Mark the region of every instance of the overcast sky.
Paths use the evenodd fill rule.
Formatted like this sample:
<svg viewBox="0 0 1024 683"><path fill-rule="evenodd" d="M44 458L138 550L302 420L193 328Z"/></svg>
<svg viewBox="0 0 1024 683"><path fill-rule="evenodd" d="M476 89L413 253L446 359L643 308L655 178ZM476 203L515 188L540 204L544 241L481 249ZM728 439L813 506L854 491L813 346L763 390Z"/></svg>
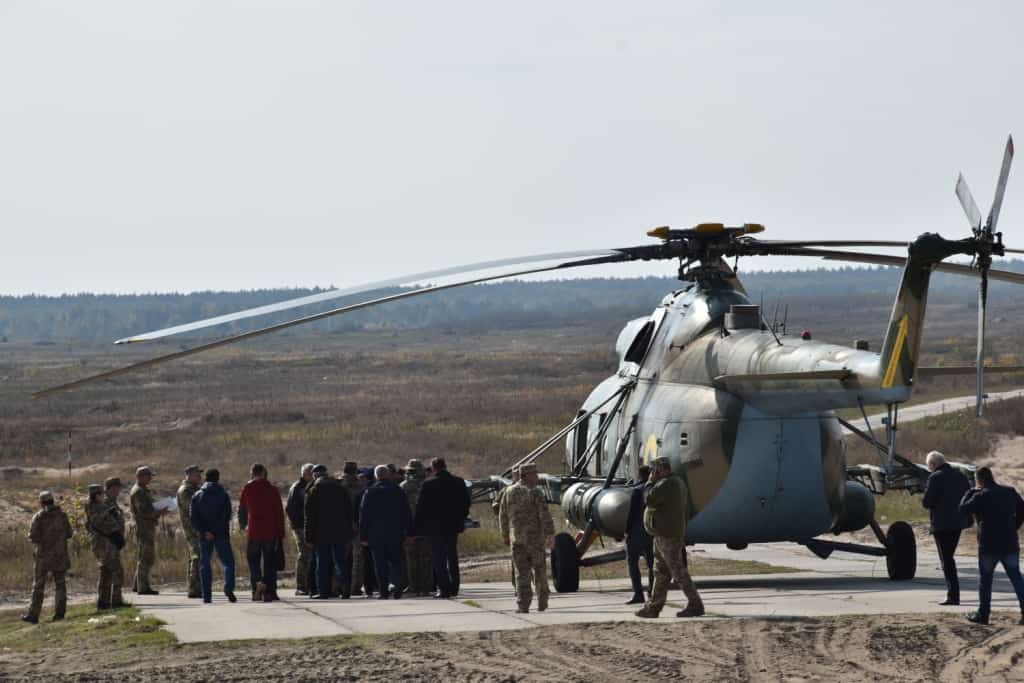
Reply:
<svg viewBox="0 0 1024 683"><path fill-rule="evenodd" d="M1024 4L1017 2L489 2L485 1L276 3L0 0L0 293L176 291L349 284L460 263L540 252L640 244L648 227L711 221L765 223L768 238L909 238L927 229L962 237L968 228L952 191L958 170L964 172L984 213L988 210L1006 133L1016 131L1024 145ZM1024 168L1011 174L1001 225L1010 243L1024 244ZM672 273L671 263L609 271L620 274ZM818 264L764 259L740 268Z"/></svg>

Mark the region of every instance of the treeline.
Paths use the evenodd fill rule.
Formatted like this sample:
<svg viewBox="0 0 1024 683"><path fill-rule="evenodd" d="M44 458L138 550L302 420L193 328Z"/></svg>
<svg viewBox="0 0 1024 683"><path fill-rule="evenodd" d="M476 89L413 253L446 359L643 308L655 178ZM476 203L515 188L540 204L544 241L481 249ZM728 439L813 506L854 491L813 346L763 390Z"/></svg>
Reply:
<svg viewBox="0 0 1024 683"><path fill-rule="evenodd" d="M407 328L477 324L493 327L515 327L580 322L619 321L650 312L666 293L681 286L672 278L649 277L628 279L600 278L531 282L515 281L473 286L395 302L291 330L293 334L379 328ZM185 294L79 294L59 296L0 296L0 340L8 342L57 342L70 341L109 342L113 339L324 291L298 288L227 292L208 291ZM899 268L871 267L827 270L741 272L742 281L755 303L763 296L767 307L781 301L806 307L876 305L891 301L900 277ZM359 298L349 298L222 326L209 333L224 336L340 306ZM977 284L973 279L939 274L933 279L932 301L955 300L971 306ZM993 284L991 296L995 300L1011 295L1010 285ZM1003 268L1024 272L1024 260L999 264ZM374 296L402 290L395 289L378 291Z"/></svg>

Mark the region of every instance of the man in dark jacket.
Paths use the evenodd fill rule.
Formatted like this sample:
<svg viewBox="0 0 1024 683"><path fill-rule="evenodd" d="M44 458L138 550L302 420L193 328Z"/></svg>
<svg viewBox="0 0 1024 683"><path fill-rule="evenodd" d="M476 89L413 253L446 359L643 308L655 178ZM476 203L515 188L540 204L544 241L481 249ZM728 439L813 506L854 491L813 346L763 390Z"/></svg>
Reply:
<svg viewBox="0 0 1024 683"><path fill-rule="evenodd" d="M246 556L249 567L253 601L272 602L278 600L277 589L278 562L283 559L284 515L280 492L269 480L267 468L258 463L251 466L252 479L243 486L239 499L238 514L240 528L246 531L247 541Z"/></svg>
<svg viewBox="0 0 1024 683"><path fill-rule="evenodd" d="M380 599L394 598L399 599L404 591L405 585L401 562L403 544L411 528L411 517L406 496L393 480L389 468L385 465L379 465L374 472L377 482L367 490L363 496L359 517L360 521L360 541L371 548L377 572Z"/></svg>
<svg viewBox="0 0 1024 683"><path fill-rule="evenodd" d="M237 602L234 594L235 576L235 561L230 539L231 504L227 493L219 483L219 469L208 469L205 473L205 483L192 499L190 513L190 521L200 540L200 578L204 603L212 603L212 556L215 551L221 563L224 576L224 593L231 603Z"/></svg>
<svg viewBox="0 0 1024 683"><path fill-rule="evenodd" d="M1018 530L1024 523L1024 500L1013 487L996 485L990 468L982 467L976 471L976 488L968 491L960 505L960 511L974 516L978 526L978 557L980 578L979 593L979 609L967 617L974 623L987 624L989 619L994 571L997 564L1002 565L1014 588L1021 610L1020 624L1024 626L1024 581L1019 570L1020 552Z"/></svg>
<svg viewBox="0 0 1024 683"><path fill-rule="evenodd" d="M469 491L464 480L449 473L444 459L439 457L431 460L431 470L435 475L426 480L422 486L415 516L415 534L429 537L435 582L439 588L435 598L449 598L458 594L460 581L458 549L458 536L465 528L465 520L468 515L471 502Z"/></svg>
<svg viewBox="0 0 1024 683"><path fill-rule="evenodd" d="M361 571L353 574L353 594L364 594L369 599L378 588L375 565L370 547L361 543L357 532L354 536L352 551L353 556L358 554L359 560L352 559L353 572ZM365 467L357 469L358 490L353 494L354 516L356 529L360 528L360 511L363 497L370 486L375 483L373 467ZM349 488L351 494L353 488ZM358 591L356 587L362 587ZM347 482L343 478L343 483Z"/></svg>
<svg viewBox="0 0 1024 683"><path fill-rule="evenodd" d="M312 565L313 546L305 540L304 530L305 520L305 502L306 490L313 480L313 471L315 464L307 463L300 468L300 478L293 483L289 490L286 503L285 510L290 524L297 549L296 570L296 595L309 595L311 585L316 581L311 579L314 569Z"/></svg>
<svg viewBox="0 0 1024 683"><path fill-rule="evenodd" d="M653 538L645 531L643 518L646 507L644 496L645 488L651 469L645 465L639 468L638 477L632 491L626 529L626 546L628 570L633 590L633 597L625 604L644 604L645 600L642 576L639 563L641 557L645 558L648 574L648 593L653 585Z"/></svg>
<svg viewBox="0 0 1024 683"><path fill-rule="evenodd" d="M314 481L306 491L304 530L305 538L315 549L317 576L317 593L311 596L316 599L327 599L331 597L332 571L339 579L342 599L350 598L350 566L347 560L347 555L354 529L353 518L353 503L348 491L340 480L328 476L327 466L318 465L313 469Z"/></svg>
<svg viewBox="0 0 1024 683"><path fill-rule="evenodd" d="M970 487L967 477L947 463L942 453L933 450L926 456L926 464L931 473L927 482L922 502L923 506L929 510L931 531L937 546L947 588L946 600L939 604L944 605L960 605L960 592L957 570L954 556L962 530L970 525L969 517L961 512L959 508L960 502Z"/></svg>

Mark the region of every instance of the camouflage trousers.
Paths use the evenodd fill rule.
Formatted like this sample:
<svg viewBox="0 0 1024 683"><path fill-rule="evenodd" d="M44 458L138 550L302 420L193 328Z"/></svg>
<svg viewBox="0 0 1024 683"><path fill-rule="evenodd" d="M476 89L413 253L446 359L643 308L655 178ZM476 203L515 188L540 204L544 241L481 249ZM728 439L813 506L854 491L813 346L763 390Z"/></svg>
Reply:
<svg viewBox="0 0 1024 683"><path fill-rule="evenodd" d="M309 578L311 565L313 554L313 546L309 543L305 541L303 530L296 530L292 530L297 549L297 554L295 574L296 580L296 589L300 591L311 591L309 584Z"/></svg>
<svg viewBox="0 0 1024 683"><path fill-rule="evenodd" d="M408 590L413 593L427 593L432 591L434 582L430 541L425 537L413 537L411 541L404 547L407 575Z"/></svg>
<svg viewBox="0 0 1024 683"><path fill-rule="evenodd" d="M188 548L187 575L188 597L193 598L202 596L201 582L199 575L199 539L197 535L186 533L185 538Z"/></svg>
<svg viewBox="0 0 1024 683"><path fill-rule="evenodd" d="M534 544L526 544L516 543L512 545L512 557L517 603L520 608L524 609L528 608L532 601L534 588L536 589L538 609L547 609L549 593L544 546L542 542Z"/></svg>
<svg viewBox="0 0 1024 683"><path fill-rule="evenodd" d="M119 606L124 604L122 589L124 581L124 572L119 551L113 551L106 555L97 555L99 566L99 575L97 587L97 607L101 609Z"/></svg>
<svg viewBox="0 0 1024 683"><path fill-rule="evenodd" d="M138 545L138 559L133 587L136 592L152 590L150 579L150 573L154 564L156 559L155 546L155 533L151 532L148 534L136 534Z"/></svg>
<svg viewBox="0 0 1024 683"><path fill-rule="evenodd" d="M55 615L63 616L66 610L67 598L65 571L52 571L41 567L37 562L34 568L34 582L28 614L37 619L40 615L45 594L45 587L48 576L53 575L55 592L54 611Z"/></svg>
<svg viewBox="0 0 1024 683"><path fill-rule="evenodd" d="M688 600L688 606L697 607L703 604L686 566L684 540L677 538L654 536L653 543L655 564L654 569L654 584L646 606L649 611L659 612L666 603L669 584L674 580L683 591Z"/></svg>

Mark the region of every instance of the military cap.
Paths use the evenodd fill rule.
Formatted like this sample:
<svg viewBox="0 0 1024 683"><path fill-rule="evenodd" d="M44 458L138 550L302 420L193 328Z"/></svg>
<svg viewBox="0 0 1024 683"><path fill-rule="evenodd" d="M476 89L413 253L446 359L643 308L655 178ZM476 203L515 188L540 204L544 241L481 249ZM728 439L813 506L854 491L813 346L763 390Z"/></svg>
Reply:
<svg viewBox="0 0 1024 683"><path fill-rule="evenodd" d="M147 466L142 466L136 469L136 476L147 475L153 475L152 470Z"/></svg>
<svg viewBox="0 0 1024 683"><path fill-rule="evenodd" d="M312 471L314 475L325 475L328 471L327 465L319 464L314 467Z"/></svg>
<svg viewBox="0 0 1024 683"><path fill-rule="evenodd" d="M358 474L358 463L354 461L345 461L343 465L342 471L347 474Z"/></svg>
<svg viewBox="0 0 1024 683"><path fill-rule="evenodd" d="M88 484L88 494L90 497L98 493L103 493L105 489L102 484Z"/></svg>
<svg viewBox="0 0 1024 683"><path fill-rule="evenodd" d="M530 463L526 464L519 465L519 471L520 475L524 475L530 473L537 473L537 468L536 464Z"/></svg>
<svg viewBox="0 0 1024 683"><path fill-rule="evenodd" d="M671 470L671 460L666 456L659 456L654 460L653 465L660 470Z"/></svg>
<svg viewBox="0 0 1024 683"><path fill-rule="evenodd" d="M115 486L122 486L121 478L117 477L112 477L105 480L104 484L105 490Z"/></svg>
<svg viewBox="0 0 1024 683"><path fill-rule="evenodd" d="M45 503L53 503L54 499L53 495L49 490L40 491L38 498L40 502Z"/></svg>
<svg viewBox="0 0 1024 683"><path fill-rule="evenodd" d="M410 459L407 464L405 469L408 471L421 472L425 470L425 467L422 461L418 459Z"/></svg>
<svg viewBox="0 0 1024 683"><path fill-rule="evenodd" d="M186 476L194 474L202 474L203 472L202 468L196 465L191 465L185 468L184 473Z"/></svg>

